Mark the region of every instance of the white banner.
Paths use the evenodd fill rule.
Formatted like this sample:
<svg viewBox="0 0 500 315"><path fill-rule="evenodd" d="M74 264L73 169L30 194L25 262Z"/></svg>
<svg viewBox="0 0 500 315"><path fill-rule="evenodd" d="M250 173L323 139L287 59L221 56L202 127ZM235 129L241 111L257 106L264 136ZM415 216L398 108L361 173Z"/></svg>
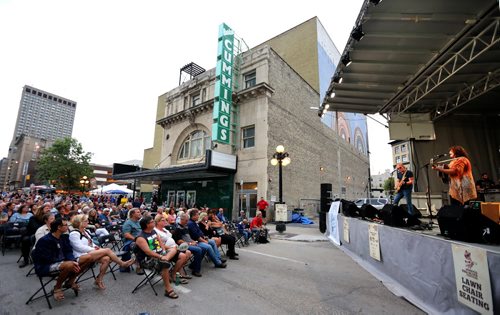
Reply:
<svg viewBox="0 0 500 315"><path fill-rule="evenodd" d="M380 254L380 247L378 229L378 224L369 224L368 227L369 244L370 256L375 259L379 261L381 261Z"/></svg>
<svg viewBox="0 0 500 315"><path fill-rule="evenodd" d="M465 305L482 314L494 314L487 257L486 251L482 249L478 248L453 244L452 247L458 301Z"/></svg>
<svg viewBox="0 0 500 315"><path fill-rule="evenodd" d="M340 205L340 201L336 201L331 203L331 206L327 215L327 225L326 236L335 244L340 246L340 239L338 223L338 216Z"/></svg>

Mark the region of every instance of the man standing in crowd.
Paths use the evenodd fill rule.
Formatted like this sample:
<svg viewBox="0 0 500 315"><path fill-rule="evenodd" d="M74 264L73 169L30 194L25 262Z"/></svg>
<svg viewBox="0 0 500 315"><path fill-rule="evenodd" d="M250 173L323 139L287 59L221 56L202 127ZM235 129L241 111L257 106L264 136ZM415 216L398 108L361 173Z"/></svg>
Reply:
<svg viewBox="0 0 500 315"><path fill-rule="evenodd" d="M266 219L266 216L267 208L269 205L265 199L264 201L264 197L261 197L261 200L257 203L257 207L260 212L261 212L262 216L262 218L265 224Z"/></svg>

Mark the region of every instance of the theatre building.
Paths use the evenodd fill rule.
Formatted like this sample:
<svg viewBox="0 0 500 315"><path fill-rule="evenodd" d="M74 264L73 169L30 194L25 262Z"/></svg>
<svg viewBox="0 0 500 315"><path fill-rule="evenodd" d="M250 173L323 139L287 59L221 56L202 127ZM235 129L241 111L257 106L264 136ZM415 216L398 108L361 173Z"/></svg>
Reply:
<svg viewBox="0 0 500 315"><path fill-rule="evenodd" d="M310 110L320 104L320 95L317 88L308 83L271 45L263 44L239 54L235 61L232 76L232 102L230 114L230 125L227 144L213 140L212 129L218 113L224 109L218 107L214 96L220 84L216 69L198 71L192 79L158 97L154 147L146 150L144 157L144 171L115 175L115 179L135 178L142 181L142 192L153 191L151 184L155 184L159 200L167 205L173 204L177 207L183 204L188 208L194 204L216 208L221 207L227 209L229 217L236 217L240 208L250 215L254 217L258 200L263 196L270 204L279 201L279 185L278 166L271 165L270 161L278 145L283 145L291 160L290 164L282 168L283 201L289 209L304 208L307 215L314 217L319 210L320 183L332 183L332 196L353 199L367 195L369 164L366 144L357 147L347 139L349 135L339 136L337 130L322 122L316 110ZM190 64L191 70L198 65Z"/></svg>

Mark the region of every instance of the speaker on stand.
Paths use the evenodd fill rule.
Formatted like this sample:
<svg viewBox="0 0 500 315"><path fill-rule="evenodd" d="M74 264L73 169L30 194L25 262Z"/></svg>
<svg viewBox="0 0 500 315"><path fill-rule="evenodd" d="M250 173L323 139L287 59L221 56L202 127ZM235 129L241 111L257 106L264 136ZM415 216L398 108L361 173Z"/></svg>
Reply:
<svg viewBox="0 0 500 315"><path fill-rule="evenodd" d="M325 233L326 231L326 226L327 214L330 208L332 200L332 184L330 183L322 183L321 185L320 198L320 202L319 225L319 229L321 233Z"/></svg>

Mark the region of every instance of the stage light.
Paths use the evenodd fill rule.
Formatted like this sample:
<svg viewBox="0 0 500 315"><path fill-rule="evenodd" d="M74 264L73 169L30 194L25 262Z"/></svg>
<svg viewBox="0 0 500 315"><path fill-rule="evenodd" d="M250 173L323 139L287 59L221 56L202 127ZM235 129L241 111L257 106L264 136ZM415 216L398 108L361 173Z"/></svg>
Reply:
<svg viewBox="0 0 500 315"><path fill-rule="evenodd" d="M336 94L333 90L330 94L330 98L334 98Z"/></svg>
<svg viewBox="0 0 500 315"><path fill-rule="evenodd" d="M325 104L324 108L327 109L329 109L330 105L329 104Z"/></svg>
<svg viewBox="0 0 500 315"><path fill-rule="evenodd" d="M343 80L343 78L339 75L335 75L333 79L333 82L339 84L341 84Z"/></svg>
<svg viewBox="0 0 500 315"><path fill-rule="evenodd" d="M350 58L349 53L346 53L342 58L342 62L346 68L347 67L352 63L352 60Z"/></svg>
<svg viewBox="0 0 500 315"><path fill-rule="evenodd" d="M362 30L362 26L361 25L357 25L359 26L355 27L351 33L351 37L357 41L359 41L363 38L365 34Z"/></svg>
<svg viewBox="0 0 500 315"><path fill-rule="evenodd" d="M383 1L381 0L370 0L371 3L375 5L377 5L381 2Z"/></svg>

